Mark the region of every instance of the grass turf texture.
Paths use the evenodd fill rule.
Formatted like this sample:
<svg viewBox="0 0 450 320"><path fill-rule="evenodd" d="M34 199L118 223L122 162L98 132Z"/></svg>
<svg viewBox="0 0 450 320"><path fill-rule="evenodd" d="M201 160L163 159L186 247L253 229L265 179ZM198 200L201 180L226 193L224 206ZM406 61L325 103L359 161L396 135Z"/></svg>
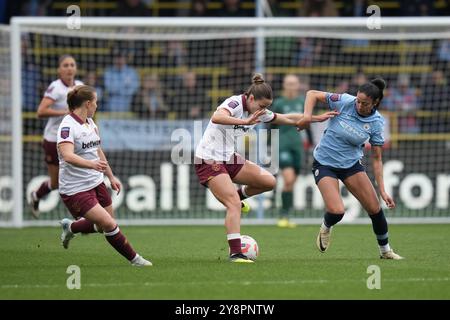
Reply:
<svg viewBox="0 0 450 320"><path fill-rule="evenodd" d="M450 299L450 249L447 242L450 232L450 225L392 225L389 230L391 243L396 252L407 258L401 261L380 260L375 238L370 225L338 225L333 231L331 247L323 255L314 247L318 226L301 226L294 229L281 229L270 226L242 226L242 234L249 234L256 239L260 247L260 256L255 264L235 264L227 262L228 250L223 227L197 226L123 227L123 231L138 252L153 262L154 266L149 268L132 268L127 261L111 248L103 236L96 234L85 236L78 235L71 242L68 250L64 250L59 242L60 228L0 229L0 299L226 299ZM68 290L65 283L70 275L65 271L70 264L81 267L81 290ZM381 268L381 290L368 290L366 283L368 276L367 267L375 264Z"/></svg>

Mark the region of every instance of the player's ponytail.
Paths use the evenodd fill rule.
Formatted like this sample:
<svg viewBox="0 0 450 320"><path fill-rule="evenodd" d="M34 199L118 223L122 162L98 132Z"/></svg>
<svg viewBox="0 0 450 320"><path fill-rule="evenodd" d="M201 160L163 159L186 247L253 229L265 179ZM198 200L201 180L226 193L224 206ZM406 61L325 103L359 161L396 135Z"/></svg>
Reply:
<svg viewBox="0 0 450 320"><path fill-rule="evenodd" d="M253 95L255 99L255 100L266 99L272 100L273 96L272 89L268 83L266 83L261 73L257 73L253 75L252 80L252 85L246 90L245 94L247 97L251 95Z"/></svg>
<svg viewBox="0 0 450 320"><path fill-rule="evenodd" d="M365 94L366 96L370 97L374 100L378 100L378 101L374 106L375 110L379 107L380 103L384 96L384 89L385 89L387 85L385 80L381 78L376 78L367 83L364 84L359 87L358 91Z"/></svg>
<svg viewBox="0 0 450 320"><path fill-rule="evenodd" d="M72 112L76 109L82 106L84 102L89 100L93 100L94 98L95 89L93 87L85 85L78 85L68 92L67 97L67 101L68 107L70 112Z"/></svg>

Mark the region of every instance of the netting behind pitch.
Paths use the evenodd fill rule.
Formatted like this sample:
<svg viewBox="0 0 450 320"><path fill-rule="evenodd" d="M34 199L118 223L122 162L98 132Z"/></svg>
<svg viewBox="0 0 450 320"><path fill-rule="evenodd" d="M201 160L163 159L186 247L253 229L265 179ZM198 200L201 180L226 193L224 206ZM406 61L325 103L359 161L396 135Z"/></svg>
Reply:
<svg viewBox="0 0 450 320"><path fill-rule="evenodd" d="M12 198L12 189L13 185L12 174L12 151L11 136L12 132L11 95L10 97L11 88L10 75L11 77L10 58L10 49L9 42L10 33L8 27L0 26L0 41L1 45L0 54L0 74L2 75L0 78L0 224L3 222L10 222L12 219L12 209L13 205Z"/></svg>
<svg viewBox="0 0 450 320"><path fill-rule="evenodd" d="M198 183L192 165L171 163L173 147L179 143L179 136L171 137L175 130L179 129L193 139L182 142L186 150L192 151L213 110L228 96L241 93L246 89L256 68L257 38L262 35L260 28L229 28L123 27L83 27L79 30L36 26L22 29L22 57L24 160L24 177L25 195L45 178L47 172L40 143L45 121L36 119L35 111L46 88L57 76L56 72L58 57L63 54L73 54L78 64L78 79L97 88L99 99L96 121L99 126L104 150L115 173L123 183L124 189L114 200L117 216L122 219L223 218L223 208L207 196L207 190ZM449 83L450 39L448 26L412 28L386 28L375 30L342 26L338 27L264 28L264 76L273 87L275 96L280 96L282 79L288 73L298 74L303 84L303 90L311 89L354 94L359 83L379 75L388 81L388 88L381 109L387 120L384 155L386 188L397 201L396 217L449 217L450 163L448 157L450 152ZM303 158L301 174L296 184L293 217L304 218L322 217L323 204L310 172L312 149L307 149ZM41 205L42 219L58 219L68 214L54 191ZM275 217L280 204L278 191L264 195L264 217ZM355 217L364 212L356 200L344 193L344 201L348 211ZM315 144L324 127L317 124L312 130ZM24 219L30 219L29 209L24 207ZM368 160L369 173L372 177L371 165Z"/></svg>

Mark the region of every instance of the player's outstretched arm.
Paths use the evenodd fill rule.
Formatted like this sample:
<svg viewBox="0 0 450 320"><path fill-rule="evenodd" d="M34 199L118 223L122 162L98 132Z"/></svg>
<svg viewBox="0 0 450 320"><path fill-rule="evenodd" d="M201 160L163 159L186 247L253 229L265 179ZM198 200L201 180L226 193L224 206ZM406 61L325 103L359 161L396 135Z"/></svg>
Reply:
<svg viewBox="0 0 450 320"><path fill-rule="evenodd" d="M304 118L304 114L300 113L292 114L281 114L277 113L276 119L272 122L273 124L282 125L291 125L296 126L298 122ZM335 116L339 114L338 112L334 111L330 111L324 113L320 115L312 115L311 120L311 122L322 122L334 117Z"/></svg>
<svg viewBox="0 0 450 320"><path fill-rule="evenodd" d="M215 111L211 119L212 122L216 124L229 125L250 125L255 124L260 122L259 117L263 115L266 111L267 110L259 110L252 114L247 118L245 119L241 119L233 117L229 111L225 109L222 108L216 111Z"/></svg>

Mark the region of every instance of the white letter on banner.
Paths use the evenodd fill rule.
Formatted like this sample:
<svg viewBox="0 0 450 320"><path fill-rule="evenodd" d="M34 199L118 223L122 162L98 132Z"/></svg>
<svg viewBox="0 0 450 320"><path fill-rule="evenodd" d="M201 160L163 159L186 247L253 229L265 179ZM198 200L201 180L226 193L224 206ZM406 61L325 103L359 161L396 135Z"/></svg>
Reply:
<svg viewBox="0 0 450 320"><path fill-rule="evenodd" d="M440 209L447 209L449 206L449 201L450 179L450 175L442 174L438 174L436 180L436 207Z"/></svg>
<svg viewBox="0 0 450 320"><path fill-rule="evenodd" d="M171 163L162 163L160 167L161 176L160 183L161 192L160 195L160 208L163 210L169 210L173 209L173 167Z"/></svg>
<svg viewBox="0 0 450 320"><path fill-rule="evenodd" d="M426 175L422 174L410 174L405 177L400 186L399 193L400 197L407 208L414 209L421 209L425 208L430 205L433 195L433 187L430 179ZM417 186L420 190L420 195L416 197L412 194L412 189Z"/></svg>
<svg viewBox="0 0 450 320"><path fill-rule="evenodd" d="M155 210L156 206L156 189L155 184L152 178L148 176L144 175L137 175L129 178L128 182L131 189L128 193L126 199L126 204L129 209L133 211L138 212L148 210Z"/></svg>
<svg viewBox="0 0 450 320"><path fill-rule="evenodd" d="M171 154L171 160L173 164L191 164L191 152L192 148L191 143L192 139L191 135L189 131L185 129L180 128L173 131L171 135L171 142L180 141L176 145L172 147Z"/></svg>
<svg viewBox="0 0 450 320"><path fill-rule="evenodd" d="M8 176L3 176L1 177L0 177L0 213L7 213L12 211L13 207L13 201L12 196L10 200L4 200L1 196L1 195L6 194L8 193L2 191L5 190L9 189L12 195L13 183L12 177Z"/></svg>

